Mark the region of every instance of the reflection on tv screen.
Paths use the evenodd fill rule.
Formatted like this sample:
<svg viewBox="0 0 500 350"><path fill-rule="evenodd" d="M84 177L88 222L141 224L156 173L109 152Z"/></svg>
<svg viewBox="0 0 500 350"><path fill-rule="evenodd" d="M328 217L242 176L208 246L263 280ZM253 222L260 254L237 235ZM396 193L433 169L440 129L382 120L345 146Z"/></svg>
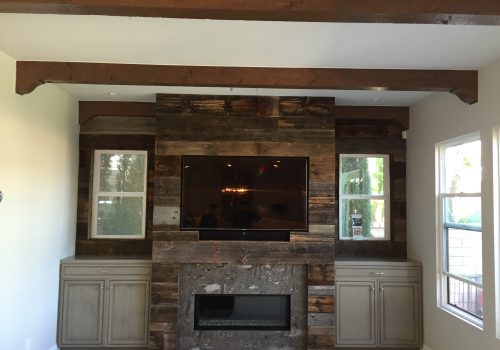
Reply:
<svg viewBox="0 0 500 350"><path fill-rule="evenodd" d="M224 230L307 230L307 189L308 159L299 157L238 157L216 156L184 156L182 164L181 229Z"/></svg>

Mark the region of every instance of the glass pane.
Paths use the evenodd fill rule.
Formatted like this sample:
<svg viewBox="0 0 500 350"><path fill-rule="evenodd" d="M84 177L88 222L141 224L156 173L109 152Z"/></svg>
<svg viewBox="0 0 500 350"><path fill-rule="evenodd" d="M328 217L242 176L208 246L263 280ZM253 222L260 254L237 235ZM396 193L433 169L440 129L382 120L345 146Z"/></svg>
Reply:
<svg viewBox="0 0 500 350"><path fill-rule="evenodd" d="M385 229L384 218L384 200L364 199L343 199L341 204L342 206L342 219L341 238L352 238L356 239L371 238L384 238Z"/></svg>
<svg viewBox="0 0 500 350"><path fill-rule="evenodd" d="M448 228L447 231L448 263L448 272L458 276L462 278L470 280L477 283L482 283L482 233L477 231L464 230Z"/></svg>
<svg viewBox="0 0 500 350"><path fill-rule="evenodd" d="M106 235L125 235L142 236L142 231L143 201L143 197L124 197L98 196L97 215L97 235L101 236Z"/></svg>
<svg viewBox="0 0 500 350"><path fill-rule="evenodd" d="M444 166L445 178L445 191L448 193L477 193L481 192L481 143L479 140L452 147L447 147L445 151L445 162Z"/></svg>
<svg viewBox="0 0 500 350"><path fill-rule="evenodd" d="M99 191L104 192L144 192L144 170L146 158L145 154L134 154L112 153L102 153L100 163L100 186Z"/></svg>
<svg viewBox="0 0 500 350"><path fill-rule="evenodd" d="M340 179L340 190L341 194L357 194L380 195L384 194L384 157L350 157L342 156L340 159L340 170L341 174Z"/></svg>
<svg viewBox="0 0 500 350"><path fill-rule="evenodd" d="M445 205L445 223L465 224L474 226L481 227L481 197L449 197L445 199L444 207Z"/></svg>
<svg viewBox="0 0 500 350"><path fill-rule="evenodd" d="M483 318L483 289L469 284L465 282L455 279L451 277L448 277L448 304L452 305L460 309L481 319Z"/></svg>

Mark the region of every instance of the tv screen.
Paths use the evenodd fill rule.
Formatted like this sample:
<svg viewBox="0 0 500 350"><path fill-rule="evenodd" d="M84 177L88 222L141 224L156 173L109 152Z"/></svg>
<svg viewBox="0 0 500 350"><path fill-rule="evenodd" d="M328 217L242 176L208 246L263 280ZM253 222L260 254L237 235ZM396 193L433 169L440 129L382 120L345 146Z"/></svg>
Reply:
<svg viewBox="0 0 500 350"><path fill-rule="evenodd" d="M182 160L181 226L185 230L266 230L303 231L307 230L308 207L308 158L300 157L250 157L228 156L184 156Z"/></svg>

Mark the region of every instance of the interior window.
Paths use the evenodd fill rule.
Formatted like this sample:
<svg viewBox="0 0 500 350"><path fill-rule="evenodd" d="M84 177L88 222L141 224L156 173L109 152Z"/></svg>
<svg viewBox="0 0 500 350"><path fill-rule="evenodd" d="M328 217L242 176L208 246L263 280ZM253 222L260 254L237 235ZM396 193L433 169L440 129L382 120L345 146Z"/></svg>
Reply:
<svg viewBox="0 0 500 350"><path fill-rule="evenodd" d="M118 151L96 150L94 154L94 161L93 184L91 238L145 238L146 184L147 180L147 151Z"/></svg>
<svg viewBox="0 0 500 350"><path fill-rule="evenodd" d="M441 306L480 325L483 315L482 243L481 192L481 142L478 135L473 135L446 142L438 145L439 164L438 193L438 206L440 213L438 229L438 234L442 255L440 259L440 272Z"/></svg>
<svg viewBox="0 0 500 350"><path fill-rule="evenodd" d="M339 239L390 240L390 208L389 155L382 155L340 154L339 160Z"/></svg>

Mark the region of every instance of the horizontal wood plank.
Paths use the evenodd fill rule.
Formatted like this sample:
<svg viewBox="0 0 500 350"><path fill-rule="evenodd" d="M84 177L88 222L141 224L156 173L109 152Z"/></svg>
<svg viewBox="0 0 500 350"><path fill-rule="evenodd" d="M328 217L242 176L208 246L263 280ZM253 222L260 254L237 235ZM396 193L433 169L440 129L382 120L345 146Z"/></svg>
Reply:
<svg viewBox="0 0 500 350"><path fill-rule="evenodd" d="M97 116L86 121L80 128L80 134L87 134L96 135L107 134L114 135L112 134L123 135L156 135L156 119L153 117L124 117L119 115L117 116Z"/></svg>
<svg viewBox="0 0 500 350"><path fill-rule="evenodd" d="M268 242L212 241L184 242L180 241L164 242L159 241L154 243L153 252L153 261L163 263L226 263L249 264L267 263L272 264L310 264L319 263L333 259L333 243L328 244L323 242L309 242L305 243L293 242Z"/></svg>
<svg viewBox="0 0 500 350"><path fill-rule="evenodd" d="M309 295L308 298L308 312L313 313L330 313L335 311L334 308L334 297L332 296L313 296Z"/></svg>
<svg viewBox="0 0 500 350"><path fill-rule="evenodd" d="M308 285L321 286L319 285L328 286L333 286L334 280L335 269L333 264L312 264L308 266Z"/></svg>
<svg viewBox="0 0 500 350"><path fill-rule="evenodd" d="M99 116L104 117L155 117L156 103L138 102L125 102L103 101L79 101L79 122L82 126L91 119Z"/></svg>

